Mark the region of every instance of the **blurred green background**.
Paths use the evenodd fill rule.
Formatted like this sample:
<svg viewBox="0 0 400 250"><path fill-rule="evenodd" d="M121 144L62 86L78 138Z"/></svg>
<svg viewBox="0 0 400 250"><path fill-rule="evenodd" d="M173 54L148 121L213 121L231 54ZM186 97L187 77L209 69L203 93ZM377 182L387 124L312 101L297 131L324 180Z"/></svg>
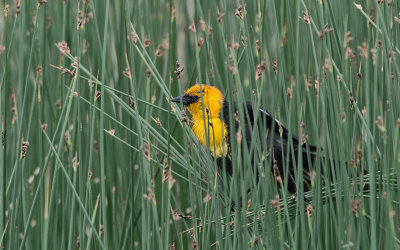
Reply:
<svg viewBox="0 0 400 250"><path fill-rule="evenodd" d="M398 187L400 158L399 143L400 111L399 58L400 6L397 1L383 0L349 1L345 0L327 1L254 0L250 1L173 0L161 1L39 1L3 0L0 5L0 99L2 142L0 149L0 247L7 249L228 249L260 248L265 249L395 249L399 247L399 196ZM242 154L235 137L232 142L235 170L232 178L219 171L213 159L194 137L181 106L170 105L169 100L197 82L217 86L228 101L241 103L247 100L267 110L305 142L317 145L321 150L314 172L303 173L301 165L297 167L298 197L303 197L301 180L311 178L313 184L305 199L294 201L284 187L279 190L270 170L273 164L270 156L260 160L254 152ZM332 183L321 176L321 170L329 168L329 159L335 159L337 167ZM261 172L258 184L251 170L253 158ZM231 200L239 201L234 212L230 208ZM255 141L253 149L260 149L261 142Z"/></svg>

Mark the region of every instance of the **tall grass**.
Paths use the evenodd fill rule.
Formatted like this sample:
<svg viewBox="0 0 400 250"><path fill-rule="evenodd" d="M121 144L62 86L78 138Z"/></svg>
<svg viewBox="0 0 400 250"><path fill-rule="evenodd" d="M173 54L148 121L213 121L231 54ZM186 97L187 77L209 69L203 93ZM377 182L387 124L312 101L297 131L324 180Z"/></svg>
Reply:
<svg viewBox="0 0 400 250"><path fill-rule="evenodd" d="M207 248L328 249L352 248L361 249L393 249L399 246L399 197L398 187L400 158L399 139L400 115L399 56L400 6L394 1L279 1L269 0L247 1L139 1L50 1L44 4L33 1L1 1L0 6L0 91L1 128L4 140L0 150L0 247L8 249L128 249ZM169 99L180 94L195 82L217 86L231 104L248 101L267 110L304 142L320 148L315 168L311 173L304 172L302 164L296 165L297 195L294 199L287 190L288 168L282 173L283 183L281 188L272 172L273 158L264 151L268 142L264 135L259 138L255 127L250 148L235 137L246 139L242 128L232 130L233 178L218 169L215 161L194 136L190 128L190 117L183 112L184 107L170 103ZM304 193L302 181L311 178L312 190ZM247 119L246 111L238 104L239 120ZM257 182L253 167L258 169L260 178ZM236 119L232 108L230 114L231 124ZM231 200L236 202L235 211L231 211Z"/></svg>

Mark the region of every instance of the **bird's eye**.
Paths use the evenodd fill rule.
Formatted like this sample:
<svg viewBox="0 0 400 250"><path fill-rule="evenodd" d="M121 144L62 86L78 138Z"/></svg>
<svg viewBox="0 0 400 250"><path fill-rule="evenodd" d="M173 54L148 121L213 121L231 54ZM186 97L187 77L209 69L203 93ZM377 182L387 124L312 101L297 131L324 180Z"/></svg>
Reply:
<svg viewBox="0 0 400 250"><path fill-rule="evenodd" d="M195 93L200 95L202 92L204 96L205 90L204 89L201 91L199 91Z"/></svg>

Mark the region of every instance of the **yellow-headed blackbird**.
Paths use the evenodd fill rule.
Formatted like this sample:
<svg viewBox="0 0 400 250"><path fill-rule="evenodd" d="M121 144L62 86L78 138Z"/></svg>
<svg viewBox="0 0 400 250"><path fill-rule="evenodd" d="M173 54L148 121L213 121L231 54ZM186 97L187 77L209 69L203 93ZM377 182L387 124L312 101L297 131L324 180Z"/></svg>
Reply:
<svg viewBox="0 0 400 250"><path fill-rule="evenodd" d="M200 85L196 84L190 88L181 96L171 99L172 102L180 103L181 102L185 105L192 116L192 129L195 135L204 146L208 146L206 136L208 135L209 148L212 156L216 158L217 163L221 169L223 166L223 158L225 158L225 171L232 176L231 147L231 126L229 116L229 104L224 98L222 93L215 86ZM267 147L266 151L273 154L274 165L273 172L276 177L278 175L283 177L283 171L285 164L288 164L288 191L292 193L296 193L296 183L294 177L294 164L292 158L297 162L299 150L302 155L303 162L303 170L309 171L314 160L317 148L309 144L310 160L308 160L306 145L301 143L296 135L291 135L292 143L293 147L288 148L289 140L289 132L284 126L269 113L261 108L255 108L248 102L245 106L247 109L247 114L244 123L234 118L236 131L240 130L239 125L244 127L246 134L246 140L248 148L251 148L252 139L252 130L254 123L254 118L255 112L260 112L258 123L258 127L259 133L253 133L259 135L262 133L266 134L267 143ZM234 112L237 113L237 108L234 104ZM273 129L273 133L268 132Z"/></svg>

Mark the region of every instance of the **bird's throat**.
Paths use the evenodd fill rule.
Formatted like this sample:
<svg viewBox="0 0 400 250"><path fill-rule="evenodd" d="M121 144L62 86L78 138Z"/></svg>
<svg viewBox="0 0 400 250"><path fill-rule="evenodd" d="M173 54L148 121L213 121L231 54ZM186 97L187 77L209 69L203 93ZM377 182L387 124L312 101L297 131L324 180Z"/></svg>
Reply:
<svg viewBox="0 0 400 250"><path fill-rule="evenodd" d="M206 117L205 121L202 119L197 119L196 120L194 116L192 121L193 123L192 129L195 135L203 145L203 146L207 147L207 136L208 138L209 148L212 156L217 158L221 157L226 156L228 147L226 142L227 128L226 124L219 118L214 118Z"/></svg>

